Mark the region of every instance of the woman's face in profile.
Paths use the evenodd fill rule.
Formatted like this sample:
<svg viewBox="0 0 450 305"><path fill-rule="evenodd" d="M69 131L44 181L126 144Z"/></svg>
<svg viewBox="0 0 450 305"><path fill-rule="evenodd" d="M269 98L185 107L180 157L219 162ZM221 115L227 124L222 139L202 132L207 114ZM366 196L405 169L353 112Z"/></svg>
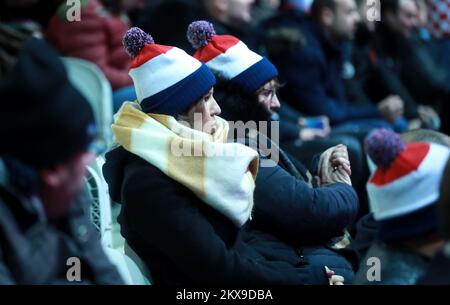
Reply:
<svg viewBox="0 0 450 305"><path fill-rule="evenodd" d="M259 89L257 91L258 100L270 114L277 110L281 106L277 95L277 91L279 87L279 86L276 80L271 80L265 84Z"/></svg>
<svg viewBox="0 0 450 305"><path fill-rule="evenodd" d="M221 111L219 106L213 96L214 89L212 87L211 90L207 93L193 106L189 109L188 114L188 120L191 125L190 127L196 130L204 132L208 134L213 134L217 129L216 116L220 115Z"/></svg>

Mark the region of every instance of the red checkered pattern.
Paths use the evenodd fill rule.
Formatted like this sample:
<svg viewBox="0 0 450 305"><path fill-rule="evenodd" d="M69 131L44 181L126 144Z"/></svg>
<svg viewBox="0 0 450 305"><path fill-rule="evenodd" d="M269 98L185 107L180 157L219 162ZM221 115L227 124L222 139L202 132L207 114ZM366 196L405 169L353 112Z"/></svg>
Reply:
<svg viewBox="0 0 450 305"><path fill-rule="evenodd" d="M428 17L429 23L429 27L430 33L433 37L437 39L444 38L450 38L450 0L427 0L429 19Z"/></svg>

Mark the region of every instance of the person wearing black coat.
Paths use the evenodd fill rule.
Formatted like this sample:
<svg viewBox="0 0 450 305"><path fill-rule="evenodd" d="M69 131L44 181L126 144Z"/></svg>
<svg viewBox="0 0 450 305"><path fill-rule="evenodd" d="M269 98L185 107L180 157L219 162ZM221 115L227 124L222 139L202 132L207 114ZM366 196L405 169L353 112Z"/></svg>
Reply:
<svg viewBox="0 0 450 305"><path fill-rule="evenodd" d="M382 21L377 24L371 43L371 64L375 73L372 78L368 80L366 87L371 94L382 94L386 92L400 95L405 103L405 113L408 117L423 116L421 108L436 109L443 118L448 110L450 98L449 73L439 65L431 49L430 43L420 39L417 29L417 25L414 21L402 22L401 16L405 16L409 12L418 12L416 1L391 1L391 5L386 4L382 10ZM441 130L448 134L448 125L447 120L443 120ZM439 123L428 122L430 128L439 129ZM438 115L434 113L434 117L439 120Z"/></svg>

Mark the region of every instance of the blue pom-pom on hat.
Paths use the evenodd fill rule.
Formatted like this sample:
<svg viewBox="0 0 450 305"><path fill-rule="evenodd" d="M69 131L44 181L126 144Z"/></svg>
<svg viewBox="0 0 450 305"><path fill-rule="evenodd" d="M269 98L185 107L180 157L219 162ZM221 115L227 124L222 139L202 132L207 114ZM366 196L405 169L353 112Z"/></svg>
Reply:
<svg viewBox="0 0 450 305"><path fill-rule="evenodd" d="M135 58L145 45L150 44L154 44L154 40L153 40L152 36L146 33L138 27L131 27L126 33L123 38L122 42L128 54L133 58Z"/></svg>
<svg viewBox="0 0 450 305"><path fill-rule="evenodd" d="M266 83L277 76L278 72L275 66L267 59L249 49L244 43L234 36L230 35L217 35L212 24L206 21L195 21L188 26L187 33L187 38L191 45L197 50L193 56L195 58L206 64L210 68L212 72L223 80L232 82L246 92L253 94Z"/></svg>
<svg viewBox="0 0 450 305"><path fill-rule="evenodd" d="M365 138L364 144L365 150L373 162L381 169L387 169L393 162L398 155L404 150L406 146L404 142L399 135L392 131L385 129L375 129Z"/></svg>
<svg viewBox="0 0 450 305"><path fill-rule="evenodd" d="M208 44L216 33L213 24L209 22L201 20L203 21L197 21L193 22L188 26L187 33L187 38L190 43L194 49L198 49Z"/></svg>

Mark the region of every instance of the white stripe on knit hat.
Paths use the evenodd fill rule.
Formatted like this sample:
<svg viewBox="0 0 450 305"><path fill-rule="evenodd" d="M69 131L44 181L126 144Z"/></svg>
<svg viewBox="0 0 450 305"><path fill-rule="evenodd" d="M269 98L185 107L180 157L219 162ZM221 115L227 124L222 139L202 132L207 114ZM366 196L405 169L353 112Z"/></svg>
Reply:
<svg viewBox="0 0 450 305"><path fill-rule="evenodd" d="M450 154L450 150L446 147L440 145L430 144L430 150L418 169L386 185L379 187L371 183L367 183L367 188L371 209L374 214L375 220L383 220L404 215L415 211L425 207L433 203L438 199L440 182L446 163Z"/></svg>
<svg viewBox="0 0 450 305"><path fill-rule="evenodd" d="M137 96L139 102L146 98L154 95L173 85L182 80L200 68L202 63L190 56L183 50L174 47L165 53L153 58L140 66L129 71L129 73L133 80Z"/></svg>
<svg viewBox="0 0 450 305"><path fill-rule="evenodd" d="M262 59L260 55L252 51L241 41L231 47L224 53L215 57L205 64L218 76L227 80L231 79L238 75Z"/></svg>

